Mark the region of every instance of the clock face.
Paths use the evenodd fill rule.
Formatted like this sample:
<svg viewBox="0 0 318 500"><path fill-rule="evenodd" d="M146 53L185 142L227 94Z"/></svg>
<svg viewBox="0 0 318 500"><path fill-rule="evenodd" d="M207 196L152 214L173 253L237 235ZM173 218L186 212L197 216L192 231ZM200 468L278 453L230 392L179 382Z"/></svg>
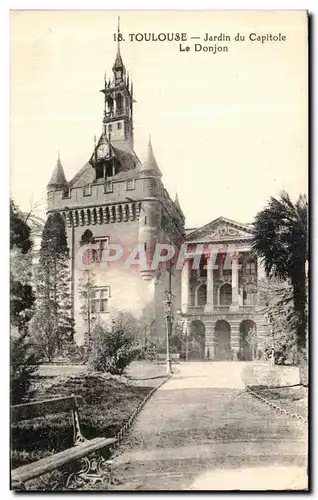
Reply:
<svg viewBox="0 0 318 500"><path fill-rule="evenodd" d="M97 154L98 158L102 158L106 156L109 152L109 148L107 144L103 144L99 146L97 150Z"/></svg>

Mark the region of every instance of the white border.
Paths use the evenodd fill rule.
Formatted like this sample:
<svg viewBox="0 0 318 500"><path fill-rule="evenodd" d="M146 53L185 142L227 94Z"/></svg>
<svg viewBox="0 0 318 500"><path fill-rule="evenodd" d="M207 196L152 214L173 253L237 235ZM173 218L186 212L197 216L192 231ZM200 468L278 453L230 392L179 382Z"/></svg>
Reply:
<svg viewBox="0 0 318 500"><path fill-rule="evenodd" d="M0 104L1 114L1 180L0 186L2 191L0 196L2 227L1 261L3 264L1 280L2 325L1 354L0 364L2 372L2 393L3 410L1 414L1 428L3 439L1 449L1 460L0 469L2 476L0 487L1 498L6 498L12 494L8 491L9 481L9 472L8 449L4 446L9 427L9 409L7 404L9 381L9 313L8 309L9 277L8 267L9 255L8 249L9 225L8 195L9 187L9 10L19 9L24 10L36 9L41 10L173 10L253 10L257 8L257 10L307 10L314 16L317 12L317 1L312 0L305 2L298 0L291 1L275 0L244 1L238 2L227 0L197 0L193 2L185 0L181 2L174 0L153 0L151 6L147 1L111 0L92 0L88 1L76 0L47 0L44 4L43 0L35 0L26 2L22 0L1 0L0 5L0 52L1 70L0 74L1 90L1 100ZM317 102L314 95L317 84L317 42L313 32L312 36L313 40L312 48L315 70L312 75L312 101L314 105L312 122L316 118ZM312 206L311 221L311 237L314 245L317 214L317 203ZM314 172L316 165L312 164L311 181L314 184L311 191L313 199L316 192L316 177ZM314 337L317 333L316 318L312 318L311 346L314 344ZM315 271L311 276L313 283L312 291L318 292L318 282ZM312 363L313 375L312 379L316 380L317 355ZM316 245L312 246L311 262L315 263L316 251ZM317 141L317 134L315 128L312 132L312 147ZM314 453L313 457L312 471L314 477L314 464L316 464ZM310 300L312 304L311 313L313 317L314 300ZM313 412L316 408L317 396L315 397ZM271 494L273 498L279 494ZM168 498L166 493L163 498ZM37 496L42 499L42 494ZM313 155L312 162L315 163ZM82 498L86 498L85 494Z"/></svg>

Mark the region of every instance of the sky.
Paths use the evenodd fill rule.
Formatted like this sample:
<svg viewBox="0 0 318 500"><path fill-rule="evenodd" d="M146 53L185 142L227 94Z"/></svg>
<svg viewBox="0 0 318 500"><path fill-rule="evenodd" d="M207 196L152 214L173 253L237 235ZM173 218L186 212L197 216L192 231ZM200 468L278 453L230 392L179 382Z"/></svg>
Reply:
<svg viewBox="0 0 318 500"><path fill-rule="evenodd" d="M59 153L67 179L72 178L92 154L95 134L99 136L102 130L103 96L99 91L103 86L104 71L109 77L117 50L113 35L116 31L118 14L125 41L120 44L123 60L134 84L135 151L141 160L145 160L149 133L165 186L173 199L176 192L185 215L187 227L199 227L222 215L240 222L250 222L271 196L277 196L285 189L295 201L299 194L307 192L307 27L305 11L177 11L15 11L11 13L10 32L11 45L10 60L10 149L11 195L24 211L31 205L41 202L36 214L45 213L46 188ZM186 33L187 37L226 34L231 37L231 42L189 40L190 51L179 52L179 42L129 42L128 33ZM261 43L248 41L248 33L285 35L286 41ZM194 52L194 44L227 46L229 52ZM247 38L244 42L235 42L234 37L239 33Z"/></svg>

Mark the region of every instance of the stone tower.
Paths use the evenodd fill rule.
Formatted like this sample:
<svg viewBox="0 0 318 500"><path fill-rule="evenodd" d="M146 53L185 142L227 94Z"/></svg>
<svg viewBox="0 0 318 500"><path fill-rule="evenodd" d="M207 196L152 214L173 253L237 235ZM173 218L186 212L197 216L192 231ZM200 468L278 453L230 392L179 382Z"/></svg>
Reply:
<svg viewBox="0 0 318 500"><path fill-rule="evenodd" d="M81 312L83 304L81 289L88 275L94 287L90 302L91 316L106 322L118 311L128 310L137 317L143 318L148 327L148 335L158 338L165 338L165 321L163 307L164 292L167 288L170 274L175 309L180 309L180 271L170 268L151 269L151 260L157 243L170 243L179 248L184 239L184 225L185 219L178 201L173 202L163 185L161 172L157 164L150 139L148 146L148 154L145 162L141 163L133 149L133 85L125 68L118 43L116 58L112 68L112 78L108 80L104 76L104 109L101 135L95 143L91 157L70 181L66 180L62 164L59 158L47 188L48 213L58 210L65 217L71 260L73 311L76 327L76 339L81 344L88 329L86 318ZM123 249L119 259L106 265L101 259L104 250L113 246ZM78 256L91 247L89 265L84 269L78 262ZM134 254L136 247L146 255L146 259L138 261L138 252Z"/></svg>

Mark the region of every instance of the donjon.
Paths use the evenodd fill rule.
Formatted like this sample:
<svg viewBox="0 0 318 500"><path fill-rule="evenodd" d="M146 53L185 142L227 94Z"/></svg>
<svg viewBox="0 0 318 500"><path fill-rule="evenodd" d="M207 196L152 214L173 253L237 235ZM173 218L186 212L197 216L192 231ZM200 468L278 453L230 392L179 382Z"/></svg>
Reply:
<svg viewBox="0 0 318 500"><path fill-rule="evenodd" d="M176 311L180 306L180 280L181 272L176 270L174 264L154 270L136 254L136 262L140 258L141 265L127 265L136 245L149 259L158 243L172 245L177 248L183 243L185 231L184 227L185 219L178 200L173 201L164 186L161 172L156 160L150 139L146 161L141 163L134 150L133 102L133 85L126 71L118 43L117 54L112 69L112 78L107 80L105 75L102 90L104 105L101 136L95 143L91 157L70 181L66 179L60 157L47 187L48 212L59 211L66 221L68 243L71 256L72 290L72 312L76 327L76 342L83 343L88 328L86 316L83 312L83 288L87 279L93 286L89 306L93 315L106 321L117 311L128 310L137 317L142 318L151 338L164 338L165 328L164 298L170 282ZM112 245L122 249L121 259L107 265L102 260L103 251ZM78 264L82 246L92 248L85 269Z"/></svg>
<svg viewBox="0 0 318 500"><path fill-rule="evenodd" d="M70 251L72 293L72 315L75 321L77 342L82 344L90 328L87 314L83 314L83 308L88 307L92 317L108 322L119 311L128 311L140 319L147 337L163 341L166 335L165 298L167 290L172 293L172 315L182 334L182 351L186 350L188 358L218 360L249 360L260 357L268 330L259 300L259 282L265 275L260 261L251 252L252 226L221 217L199 228L185 229L185 218L177 196L173 202L164 186L161 173L149 139L147 159L142 164L134 151L133 86L123 62L119 44L110 80L104 77L103 93L103 114L101 135L95 142L91 157L69 182L66 177L59 157L47 189L48 213L59 211L65 220ZM154 253L160 245L173 246L179 258L159 266L151 266ZM88 281L92 286L89 300L84 303L82 291ZM110 255L109 251L115 247L120 254ZM102 261L108 251L109 265ZM230 256L230 267L225 263ZM83 255L86 260L82 266Z"/></svg>

